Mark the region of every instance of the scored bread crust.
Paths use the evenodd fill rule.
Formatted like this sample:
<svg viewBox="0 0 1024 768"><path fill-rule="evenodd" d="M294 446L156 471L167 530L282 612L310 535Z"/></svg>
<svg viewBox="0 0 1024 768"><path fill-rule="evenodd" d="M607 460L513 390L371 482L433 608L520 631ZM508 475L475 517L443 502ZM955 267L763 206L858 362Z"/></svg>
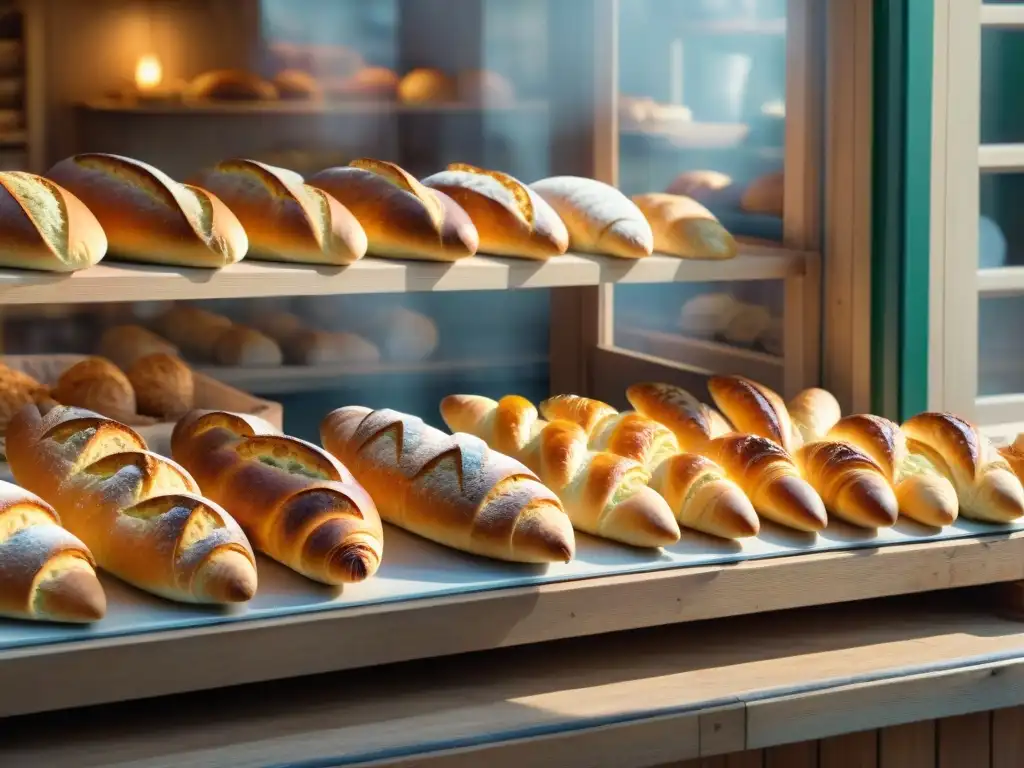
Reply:
<svg viewBox="0 0 1024 768"><path fill-rule="evenodd" d="M345 167L328 168L312 176L307 183L334 197L352 213L362 226L368 239L368 253L384 257L441 261L453 261L474 255L479 245L479 235L468 214L453 200L443 193L426 187L397 165L376 160L360 159Z"/></svg>
<svg viewBox="0 0 1024 768"><path fill-rule="evenodd" d="M550 205L534 191L511 176L492 171L481 170L465 164L452 164L447 169L423 180L423 185L448 195L468 214L479 234L479 252L494 255L538 259L547 259L565 253L568 247L569 235L564 223Z"/></svg>
<svg viewBox="0 0 1024 768"><path fill-rule="evenodd" d="M247 601L256 593L256 566L251 546L235 519L213 502L200 496L196 481L177 463L148 451L142 438L127 426L83 409L57 406L44 415L32 404L18 413L9 426L6 445L9 464L18 484L43 498L57 510L65 527L88 546L102 569L139 588L178 602L222 604Z"/></svg>
<svg viewBox="0 0 1024 768"><path fill-rule="evenodd" d="M649 221L654 237L654 248L656 252L688 259L726 259L735 257L737 253L737 242L707 207L689 197L664 193L650 193L635 196L631 199Z"/></svg>
<svg viewBox="0 0 1024 768"><path fill-rule="evenodd" d="M69 272L93 266L105 256L108 246L107 237L95 215L73 194L52 181L26 172L0 172L0 233L2 237L0 248L0 266L44 271Z"/></svg>
<svg viewBox="0 0 1024 768"><path fill-rule="evenodd" d="M713 376L708 382L708 390L719 409L739 432L760 436L773 441L791 454L799 445L799 433L794 433L791 419L783 399L769 387L741 376Z"/></svg>
<svg viewBox="0 0 1024 768"><path fill-rule="evenodd" d="M639 413L664 425L672 431L684 452L701 453L711 439L731 431L722 417L681 387L665 383L645 382L628 386L626 396L628 401Z"/></svg>
<svg viewBox="0 0 1024 768"><path fill-rule="evenodd" d="M283 435L258 417L219 411L192 411L178 422L172 436L172 455L196 478L203 493L229 511L239 521L255 548L308 578L330 585L358 582L374 575L383 557L383 533L379 515L372 499L346 468L322 449L300 440Z"/></svg>
<svg viewBox="0 0 1024 768"><path fill-rule="evenodd" d="M551 206L564 222L570 237L570 248L574 250L632 259L650 256L654 247L654 236L650 224L636 205L616 188L592 179L570 176L544 178L529 186Z"/></svg>
<svg viewBox="0 0 1024 768"><path fill-rule="evenodd" d="M448 435L425 424L421 419L391 410L376 410L351 405L331 412L320 425L323 446L340 460L373 497L382 517L389 522L435 542L470 553L512 562L539 563L570 561L576 548L572 528L556 496L538 480L536 475L517 461L489 449L480 439L464 434Z"/></svg>
<svg viewBox="0 0 1024 768"><path fill-rule="evenodd" d="M239 219L249 238L248 258L277 261L339 265L351 264L366 254L367 238L362 227L348 209L330 195L305 183L298 173L249 159L232 159L221 163L197 177L195 184L217 196Z"/></svg>
<svg viewBox="0 0 1024 768"><path fill-rule="evenodd" d="M47 177L72 192L91 210L101 224L109 242L109 257L152 263L196 267L219 268L242 260L248 248L248 238L239 220L220 199L205 190L175 181L161 171L141 161L110 154L84 153L65 159L49 170Z"/></svg>

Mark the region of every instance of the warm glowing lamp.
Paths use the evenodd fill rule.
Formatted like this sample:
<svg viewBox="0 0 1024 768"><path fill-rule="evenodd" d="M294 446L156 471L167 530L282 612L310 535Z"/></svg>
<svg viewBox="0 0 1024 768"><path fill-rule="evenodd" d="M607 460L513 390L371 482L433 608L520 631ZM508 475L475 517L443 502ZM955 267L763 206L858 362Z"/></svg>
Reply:
<svg viewBox="0 0 1024 768"><path fill-rule="evenodd" d="M155 91L160 85L163 79L163 71L162 66L159 60L155 55L148 54L141 57L137 63L135 73L135 83L137 88L140 92Z"/></svg>

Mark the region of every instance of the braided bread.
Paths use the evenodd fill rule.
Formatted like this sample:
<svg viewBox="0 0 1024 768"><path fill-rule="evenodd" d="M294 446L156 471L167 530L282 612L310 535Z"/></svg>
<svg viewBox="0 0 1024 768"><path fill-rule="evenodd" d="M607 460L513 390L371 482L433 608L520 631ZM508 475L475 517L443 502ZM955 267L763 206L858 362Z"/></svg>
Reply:
<svg viewBox="0 0 1024 768"><path fill-rule="evenodd" d="M611 453L590 451L586 434L577 424L564 420L546 422L539 420L536 409L529 401L517 396L508 396L499 401L471 395L451 395L442 401L440 413L452 431L467 432L485 440L492 449L514 456L535 472L560 498L573 525L578 530L638 547L657 547L673 543L680 538L679 528L665 500L647 486L651 475L640 463Z"/></svg>
<svg viewBox="0 0 1024 768"><path fill-rule="evenodd" d="M88 545L102 569L135 586L174 601L201 603L245 602L255 594L257 578L254 556L245 535L234 519L216 504L198 495L199 489L192 477L178 464L148 451L142 438L131 429L115 421L78 408L56 406L44 416L33 404L19 412L9 425L6 454L17 483L54 505L67 529Z"/></svg>
<svg viewBox="0 0 1024 768"><path fill-rule="evenodd" d="M345 465L374 498L381 516L387 521L433 541L474 554L512 562L541 563L571 560L575 547L573 531L558 499L523 464L489 449L481 440L465 434L450 436L425 424L418 418L393 411L352 406L332 411L320 425L323 446Z"/></svg>
<svg viewBox="0 0 1024 768"><path fill-rule="evenodd" d="M203 493L229 511L239 521L255 548L311 579L333 585L361 581L376 572L382 556L383 538L380 520L372 499L338 461L318 447L281 434L257 417L214 411L191 411L177 423L171 441L173 457L195 477Z"/></svg>
<svg viewBox="0 0 1024 768"><path fill-rule="evenodd" d="M60 520L54 509L33 494L9 483L0 481L0 615L21 619L83 623L98 620L106 613L106 597L94 571L95 563L90 552L80 540L60 526Z"/></svg>

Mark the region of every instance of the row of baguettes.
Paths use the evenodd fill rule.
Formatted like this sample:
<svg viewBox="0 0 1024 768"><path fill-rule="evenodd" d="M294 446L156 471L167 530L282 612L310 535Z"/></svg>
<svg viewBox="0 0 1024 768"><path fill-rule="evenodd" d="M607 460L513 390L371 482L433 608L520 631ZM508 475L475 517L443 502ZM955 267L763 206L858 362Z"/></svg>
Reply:
<svg viewBox="0 0 1024 768"><path fill-rule="evenodd" d="M43 177L23 172L0 172L0 266L53 271L73 271L94 265L109 252L111 258L188 267L219 268L249 258L345 266L368 254L383 257L451 261L481 253L543 260L573 250L639 259L657 251L685 258L728 258L736 255L736 243L708 209L690 198L665 194L640 195L631 200L615 188L592 179L564 176L545 179L528 186L505 174L457 163L421 182L393 163L367 159L319 172L307 181L295 172L251 160L228 160L183 185L141 160L91 152L62 160Z"/></svg>

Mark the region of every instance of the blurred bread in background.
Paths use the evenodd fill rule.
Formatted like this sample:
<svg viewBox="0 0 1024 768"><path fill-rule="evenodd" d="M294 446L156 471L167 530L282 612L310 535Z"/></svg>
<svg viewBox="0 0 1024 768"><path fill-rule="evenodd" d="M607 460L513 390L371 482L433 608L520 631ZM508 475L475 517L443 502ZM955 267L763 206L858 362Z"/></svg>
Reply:
<svg viewBox="0 0 1024 768"><path fill-rule="evenodd" d="M750 183L744 191L740 201L740 206L742 210L749 213L782 217L784 208L784 172L776 172L759 177Z"/></svg>
<svg viewBox="0 0 1024 768"><path fill-rule="evenodd" d="M427 68L417 68L406 74L401 80L398 86L398 97L401 102L408 104L434 104L455 101L457 93L456 83L446 74L437 69Z"/></svg>

